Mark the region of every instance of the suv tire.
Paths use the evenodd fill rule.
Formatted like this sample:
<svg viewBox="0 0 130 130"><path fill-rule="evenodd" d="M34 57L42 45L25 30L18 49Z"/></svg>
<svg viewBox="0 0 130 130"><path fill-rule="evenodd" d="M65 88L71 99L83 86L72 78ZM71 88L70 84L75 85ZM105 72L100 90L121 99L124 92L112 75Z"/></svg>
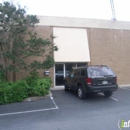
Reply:
<svg viewBox="0 0 130 130"><path fill-rule="evenodd" d="M78 97L81 99L85 99L86 98L86 94L83 89L82 86L79 86L78 89Z"/></svg>
<svg viewBox="0 0 130 130"><path fill-rule="evenodd" d="M112 96L113 92L114 91L106 91L108 92L104 92L105 97L109 97Z"/></svg>
<svg viewBox="0 0 130 130"><path fill-rule="evenodd" d="M65 81L64 86L64 90L67 91L69 90L68 87L67 83Z"/></svg>

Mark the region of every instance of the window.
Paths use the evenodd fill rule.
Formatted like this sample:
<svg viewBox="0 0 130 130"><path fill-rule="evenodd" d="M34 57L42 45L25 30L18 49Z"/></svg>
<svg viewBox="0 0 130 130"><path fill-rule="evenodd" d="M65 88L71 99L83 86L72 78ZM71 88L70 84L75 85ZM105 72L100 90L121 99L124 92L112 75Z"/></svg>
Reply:
<svg viewBox="0 0 130 130"><path fill-rule="evenodd" d="M76 69L74 73L74 76L80 76L80 69Z"/></svg>
<svg viewBox="0 0 130 130"><path fill-rule="evenodd" d="M85 73L85 69L82 69L81 72L81 76L85 76L86 74Z"/></svg>
<svg viewBox="0 0 130 130"><path fill-rule="evenodd" d="M76 68L76 63L65 63L65 77L69 75L71 72L72 74L73 69Z"/></svg>
<svg viewBox="0 0 130 130"><path fill-rule="evenodd" d="M90 76L98 77L101 76L108 76L115 75L113 71L109 68L104 66L102 67L103 66L99 66L97 67L90 67L88 70Z"/></svg>

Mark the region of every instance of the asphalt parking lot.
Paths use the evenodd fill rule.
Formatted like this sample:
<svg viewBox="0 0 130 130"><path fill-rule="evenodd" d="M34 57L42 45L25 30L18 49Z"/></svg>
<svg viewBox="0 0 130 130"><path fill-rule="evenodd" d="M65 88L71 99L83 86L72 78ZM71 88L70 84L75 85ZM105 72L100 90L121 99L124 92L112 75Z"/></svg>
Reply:
<svg viewBox="0 0 130 130"><path fill-rule="evenodd" d="M118 120L119 122L123 119L126 121L130 120L130 87L126 87L124 88L119 88L118 91L114 92L114 93L111 98L106 98L101 94L96 95L88 96L86 100L80 100L74 92L66 92L63 90L54 90L52 91L53 97L48 97L35 102L29 102L17 103L6 105L0 105L0 130L119 130L118 125ZM130 129L130 127L128 128L122 128L125 129Z"/></svg>

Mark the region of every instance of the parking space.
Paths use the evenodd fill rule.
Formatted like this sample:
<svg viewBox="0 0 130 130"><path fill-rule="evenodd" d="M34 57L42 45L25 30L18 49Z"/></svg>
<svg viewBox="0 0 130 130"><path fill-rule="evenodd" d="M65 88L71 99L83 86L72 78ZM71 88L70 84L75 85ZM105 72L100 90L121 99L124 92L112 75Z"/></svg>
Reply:
<svg viewBox="0 0 130 130"><path fill-rule="evenodd" d="M87 98L83 101L85 102L89 102L93 101L93 102L98 100L98 102L106 101L104 102L108 101L109 102L113 101L120 102L124 103L122 102L126 103L125 102L129 103L129 100L127 99L130 99L130 87L121 87L123 88L118 88L118 90L113 92L113 95L111 97L107 98L105 97L103 93L100 93L96 95L91 95L87 96ZM72 92L67 92L67 96L72 96L67 98L73 98L71 99L75 98L80 101L82 100L78 99L77 93L70 91ZM64 96L64 92L66 97L66 92L62 91L60 92L63 93L62 96L63 94ZM57 91L54 92L53 93L54 98L55 96L55 92L57 93L59 91L56 92Z"/></svg>
<svg viewBox="0 0 130 130"><path fill-rule="evenodd" d="M1 105L0 108L0 116L19 114L23 114L28 113L38 112L43 111L41 112L51 110L58 109L58 108L54 100L53 101L53 97L47 97L45 98L40 99L42 100L29 102L16 103L5 105Z"/></svg>
<svg viewBox="0 0 130 130"><path fill-rule="evenodd" d="M105 97L103 93L96 94L94 95L90 95L84 100L80 100L77 95L77 93L72 91L68 92L66 92L63 90L52 90L53 96L53 97L42 98L41 100L32 102L12 103L14 104L2 105L0 107L0 116L16 114L20 114L36 112L54 110L59 108L62 109L62 105L64 107L70 107L72 103L74 105L71 107L76 107L81 105L85 105L83 106L87 108L86 109L90 111L92 110L91 107L95 108L96 106L96 109L102 105L107 108L108 107L112 106L119 107L118 105L129 104L130 92L130 87L122 87L124 88L119 88L117 92L116 90L111 97L107 98ZM54 100L55 98L55 102Z"/></svg>
<svg viewBox="0 0 130 130"><path fill-rule="evenodd" d="M28 102L16 103L5 105L0 105L0 117L2 114L9 113L13 113L28 112L42 111L47 110L56 109L58 108L57 104L59 105L69 104L73 102L77 102L76 104L84 102L89 103L87 104L93 103L95 105L94 103L99 102L97 103L105 102L103 103L108 103L113 101L125 103L127 102L128 104L129 100L128 100L130 97L130 87L121 87L123 88L119 88L117 92L116 90L111 97L107 98L105 98L103 93L96 94L94 95L90 95L86 97L88 98L84 100L80 100L77 95L77 93L72 91L68 92L66 92L63 90L52 90L53 96L53 97L42 98L41 100L32 102ZM54 101L55 98L56 102ZM54 96L54 99L53 98Z"/></svg>
<svg viewBox="0 0 130 130"><path fill-rule="evenodd" d="M126 88L128 89L120 88L117 91L113 93L112 97L108 98L106 98L103 94L91 95L87 96L87 99L83 100L80 100L77 95L77 93L70 91L71 92L66 92L63 90L52 90L53 98L48 97L35 102L28 102L18 103L6 105L1 105L0 108L0 129L3 130L18 130L16 129L23 130L30 130L28 129L35 130L73 130L98 130L96 129L105 130L110 130L110 129L114 130L118 130L118 121L124 119L127 121L130 120L130 116L129 118L130 112L130 104L129 100L130 98L130 94L129 87Z"/></svg>
<svg viewBox="0 0 130 130"><path fill-rule="evenodd" d="M88 95L86 99L84 100L80 100L77 95L77 93L72 91L68 92L66 92L63 90L59 90L55 91L52 91L53 95L54 98L59 107L59 108L71 106L72 104L72 107L76 108L81 106L82 104L85 109L86 106L86 110L91 111L93 107L94 109L95 107L95 111L99 106L100 109L102 104L104 109L104 107L108 108L107 107L109 108L110 105L114 106L115 104L115 107L118 103L116 102L120 102L118 97L121 97L118 95L118 91L116 92L114 92L113 96L108 98L105 97L104 94L101 93L93 95Z"/></svg>
<svg viewBox="0 0 130 130"><path fill-rule="evenodd" d="M56 91L52 91L53 95L53 96L55 100L58 105L59 109L64 111L64 117L67 113L68 115L74 113L75 116L76 112L82 111L83 116L84 114L91 117L92 116L101 116L104 114L106 117L109 113L114 115L117 116L116 113L118 113L118 114L126 111L129 112L130 112L129 108L130 106L130 100L129 102L130 96L130 91L128 91L125 89L119 88L117 92L116 90L111 97L107 98L101 93L100 93L96 95L90 95L84 100L80 100L77 95L77 93L70 91L72 92L66 92L63 90ZM129 114L130 116L130 113Z"/></svg>

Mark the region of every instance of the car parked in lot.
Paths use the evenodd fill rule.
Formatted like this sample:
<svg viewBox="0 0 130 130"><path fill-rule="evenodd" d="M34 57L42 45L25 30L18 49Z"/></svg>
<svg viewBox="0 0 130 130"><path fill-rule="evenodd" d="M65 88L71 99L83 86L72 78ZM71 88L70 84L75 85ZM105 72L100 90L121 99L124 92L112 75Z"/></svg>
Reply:
<svg viewBox="0 0 130 130"><path fill-rule="evenodd" d="M90 93L94 93L103 92L106 97L110 97L113 93L114 90L115 92L118 88L117 81L117 77L115 73L107 66L101 65L96 65L94 66L87 66L79 67L73 70L73 72L68 76L64 79L65 92L66 91L68 91L70 89L74 90L78 92L78 97L81 99L85 99L87 94Z"/></svg>

